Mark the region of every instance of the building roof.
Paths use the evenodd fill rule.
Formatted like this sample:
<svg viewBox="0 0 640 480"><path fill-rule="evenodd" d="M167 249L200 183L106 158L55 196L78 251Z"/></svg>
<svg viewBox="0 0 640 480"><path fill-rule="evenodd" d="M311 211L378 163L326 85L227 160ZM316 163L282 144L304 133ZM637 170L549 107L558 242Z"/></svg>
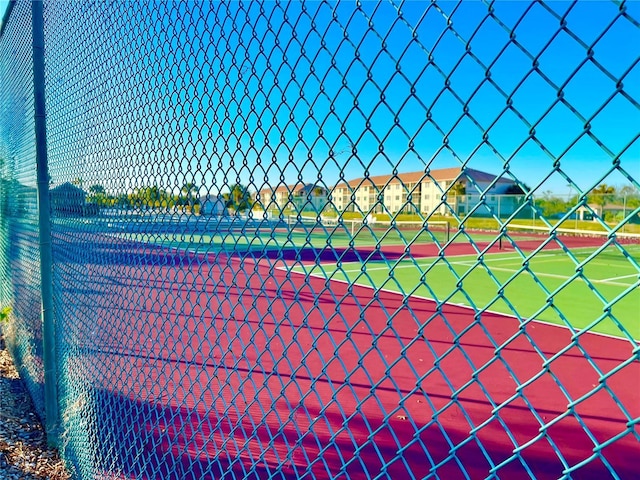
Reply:
<svg viewBox="0 0 640 480"><path fill-rule="evenodd" d="M257 194L289 192L293 193L308 188L316 186L312 184L307 184L300 182L299 183L288 185L280 185L274 189L275 188L269 188L261 189Z"/></svg>
<svg viewBox="0 0 640 480"><path fill-rule="evenodd" d="M64 183L59 185L55 187L50 189L50 194L58 194L80 196L86 196L86 192L79 187L69 182Z"/></svg>
<svg viewBox="0 0 640 480"><path fill-rule="evenodd" d="M424 170L419 171L399 173L394 176L390 174L355 178L348 181L339 183L333 188L345 188L347 185L355 189L360 186L374 186L381 187L388 184L397 184L401 183L405 185L428 182L433 179L438 182L454 180L461 176L462 167L451 167L447 168L428 170L428 174ZM260 195L282 193L294 193L315 188L316 184L298 182L295 184L285 185L281 184L275 188L266 188L262 189L257 193ZM465 168L461 179L465 180L469 178L476 182L492 182L496 177L495 175L474 169L469 168ZM507 178L499 178L497 183L514 183Z"/></svg>
<svg viewBox="0 0 640 480"><path fill-rule="evenodd" d="M425 172L411 172L407 173L400 173L393 177L393 175L377 175L366 177L361 177L350 180L347 182L342 182L336 185L336 188L344 188L347 184L354 188L361 186L382 186L388 183L392 184L397 183L409 184L420 182L425 176Z"/></svg>
<svg viewBox="0 0 640 480"><path fill-rule="evenodd" d="M439 182L458 179L462 171L462 167L452 167L450 168L436 169L428 171L428 175L425 171L421 171L402 173L398 173L395 177L392 175L384 175L370 176L366 178L358 178L343 182L338 183L335 188L344 188L348 185L353 188L360 186L368 186L372 185L379 186L383 186L389 184L401 183L406 185L431 181L433 179ZM470 178L477 182L491 182L497 177L492 174L469 168L465 168L461 179ZM500 178L497 183L513 183L508 179Z"/></svg>
<svg viewBox="0 0 640 480"><path fill-rule="evenodd" d="M207 201L212 202L224 202L224 198L222 196L218 195L211 194L207 194L200 197L199 198L200 203L202 204Z"/></svg>

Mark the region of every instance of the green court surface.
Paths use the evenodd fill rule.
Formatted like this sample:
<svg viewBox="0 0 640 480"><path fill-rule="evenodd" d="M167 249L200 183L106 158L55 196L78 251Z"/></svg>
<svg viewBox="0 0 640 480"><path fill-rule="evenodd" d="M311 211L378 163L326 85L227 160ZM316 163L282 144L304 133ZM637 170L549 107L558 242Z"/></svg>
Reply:
<svg viewBox="0 0 640 480"><path fill-rule="evenodd" d="M281 228L257 230L232 230L225 232L197 233L115 233L120 238L167 247L202 252L206 251L213 252L220 250L231 251L241 246L249 249L274 248L312 248L320 249L328 247L337 248L359 248L404 245L430 245L437 244L441 246L447 243L449 233L442 227L427 230L416 228L377 228L373 229L363 228L352 232L349 228L338 226L324 227L319 226L312 228ZM480 233L472 235L473 241L484 242L494 240L497 234ZM459 235L453 242L469 242L468 238Z"/></svg>
<svg viewBox="0 0 640 480"><path fill-rule="evenodd" d="M295 271L360 285L394 291L435 300L441 303L450 303L563 325L618 336L630 336L640 340L640 244L629 244L618 247L610 245L598 254L594 247L570 249L574 259L564 250L543 250L527 261L515 251L484 255L481 262L475 255L413 258L398 261L370 260L365 263L342 263L339 269L334 263L295 267ZM445 231L438 231L386 229L382 231L364 229L352 232L338 226L334 228L287 228L258 231L241 230L218 233L169 234L165 233L115 233L120 238L196 253L232 252L240 250L326 248L371 248L412 244L445 244ZM473 232L470 239L475 242L495 240L497 233ZM467 236L452 237L454 242L470 242Z"/></svg>
<svg viewBox="0 0 640 480"><path fill-rule="evenodd" d="M479 262L477 256L452 256L403 260L398 262L370 261L366 263L344 263L339 268L334 264L328 264L297 267L293 270L354 284L395 291L436 300L437 302L459 304L517 316L526 319L531 318L560 325L570 325L577 330L588 328L594 332L640 339L640 249L640 245L627 245L622 247L627 255L611 245L597 255L594 248L571 250L575 260L562 250L547 250L537 253L527 262L516 252L488 254Z"/></svg>

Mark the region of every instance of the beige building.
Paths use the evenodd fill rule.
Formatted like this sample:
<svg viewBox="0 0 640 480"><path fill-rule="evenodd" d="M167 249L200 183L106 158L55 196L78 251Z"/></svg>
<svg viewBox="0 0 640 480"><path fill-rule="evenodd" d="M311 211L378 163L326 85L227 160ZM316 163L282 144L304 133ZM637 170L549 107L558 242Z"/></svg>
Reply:
<svg viewBox="0 0 640 480"><path fill-rule="evenodd" d="M313 184L298 183L293 185L281 185L273 189L263 189L258 192L256 198L256 202L263 210L271 210L276 209L281 210L313 210L320 212L326 204L327 200L327 191L324 187Z"/></svg>
<svg viewBox="0 0 640 480"><path fill-rule="evenodd" d="M479 213L489 215L490 208L503 214L512 212L517 205L514 198L504 194L515 184L511 180L500 178L490 189L489 186L497 177L491 174L468 168L461 175L461 167L431 170L427 175L424 171L374 176L359 178L337 184L329 196L329 200L338 211L357 211L379 213L387 212L391 214L420 212L427 215L433 213L447 214L452 213L465 215L479 203L483 204ZM444 193L451 185L458 182L463 185L456 193Z"/></svg>

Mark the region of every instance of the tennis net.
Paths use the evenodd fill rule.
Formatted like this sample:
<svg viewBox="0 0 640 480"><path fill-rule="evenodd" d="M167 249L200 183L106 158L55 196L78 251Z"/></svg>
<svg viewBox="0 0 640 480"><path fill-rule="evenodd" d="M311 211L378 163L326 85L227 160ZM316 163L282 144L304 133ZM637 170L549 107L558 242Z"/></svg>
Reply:
<svg viewBox="0 0 640 480"><path fill-rule="evenodd" d="M504 231L500 238L500 248L507 248L516 244L522 247L531 246L544 243L549 243L553 240L559 241L565 246L574 248L583 246L588 247L599 246L614 238L617 243L632 244L640 244L640 234L612 231L560 228L560 227L518 224L509 224Z"/></svg>

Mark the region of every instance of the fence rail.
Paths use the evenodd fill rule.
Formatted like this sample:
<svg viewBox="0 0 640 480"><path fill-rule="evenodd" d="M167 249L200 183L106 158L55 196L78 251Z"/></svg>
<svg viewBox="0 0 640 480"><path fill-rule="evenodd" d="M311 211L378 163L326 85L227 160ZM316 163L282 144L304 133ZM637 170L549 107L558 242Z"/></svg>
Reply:
<svg viewBox="0 0 640 480"><path fill-rule="evenodd" d="M0 308L11 313L1 330L49 434L76 479L235 478L636 478L640 443L640 225L640 2L279 2L17 2L6 11L0 35Z"/></svg>

